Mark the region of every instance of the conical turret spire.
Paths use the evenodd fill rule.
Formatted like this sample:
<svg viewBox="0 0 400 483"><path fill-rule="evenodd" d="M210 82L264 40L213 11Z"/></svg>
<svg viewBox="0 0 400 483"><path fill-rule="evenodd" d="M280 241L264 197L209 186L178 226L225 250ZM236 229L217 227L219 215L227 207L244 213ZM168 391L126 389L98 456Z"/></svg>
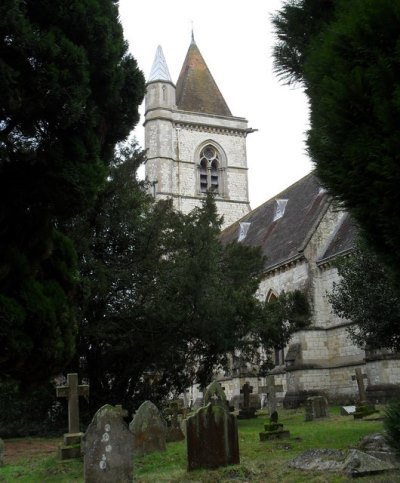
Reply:
<svg viewBox="0 0 400 483"><path fill-rule="evenodd" d="M192 31L192 39L178 80L176 86L176 101L178 109L186 111L199 112L227 116L232 116L231 112L220 91L200 52L194 39Z"/></svg>
<svg viewBox="0 0 400 483"><path fill-rule="evenodd" d="M155 57L153 63L148 82L157 81L168 81L172 83L172 80L169 71L162 49L160 45L157 48Z"/></svg>

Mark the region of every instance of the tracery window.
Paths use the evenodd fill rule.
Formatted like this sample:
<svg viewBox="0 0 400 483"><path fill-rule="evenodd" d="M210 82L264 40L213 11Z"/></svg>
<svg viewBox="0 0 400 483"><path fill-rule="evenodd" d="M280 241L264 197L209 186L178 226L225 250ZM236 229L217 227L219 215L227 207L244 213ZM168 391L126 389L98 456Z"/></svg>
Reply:
<svg viewBox="0 0 400 483"><path fill-rule="evenodd" d="M220 177L219 173L220 163L219 153L215 147L211 145L207 145L201 150L200 155L200 192L205 193L208 191L218 192L220 184Z"/></svg>

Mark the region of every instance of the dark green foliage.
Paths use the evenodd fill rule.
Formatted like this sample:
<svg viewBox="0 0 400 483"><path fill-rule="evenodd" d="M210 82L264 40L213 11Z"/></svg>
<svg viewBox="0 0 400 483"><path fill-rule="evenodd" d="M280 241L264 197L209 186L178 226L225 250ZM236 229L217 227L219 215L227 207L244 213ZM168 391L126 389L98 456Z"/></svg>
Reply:
<svg viewBox="0 0 400 483"><path fill-rule="evenodd" d="M66 432L68 427L68 417L66 400L57 400L55 396L56 394L55 385L51 383L46 383L26 392L21 392L19 386L14 383L4 383L0 385L0 437L7 438L25 436L42 436L59 435L63 432ZM84 405L81 400L81 407Z"/></svg>
<svg viewBox="0 0 400 483"><path fill-rule="evenodd" d="M102 187L115 144L125 138L138 120L138 107L144 95L144 79L133 58L129 55L123 37L116 4L110 0L26 0L4 0L0 6L0 81L2 92L0 103L0 343L2 349L0 359L0 376L32 382L37 378L46 380L50 373L56 373L70 358L74 350L75 324L71 301L77 278L73 247L57 228L61 221L87 208Z"/></svg>
<svg viewBox="0 0 400 483"><path fill-rule="evenodd" d="M335 0L291 0L284 3L280 11L273 15L272 20L277 40L273 50L274 60L274 69L278 76L288 84L301 83L304 81L304 64L310 48L310 44L313 39L317 37L327 22L333 19Z"/></svg>
<svg viewBox="0 0 400 483"><path fill-rule="evenodd" d="M258 340L260 346L267 350L274 348L282 348L289 342L290 338L293 333L306 327L310 324L311 318L311 309L306 295L298 289L292 292L283 292L277 297L265 302L262 308L261 317L258 319L254 328L254 334L255 340ZM273 364L271 360L267 359L263 364L263 369L267 369Z"/></svg>
<svg viewBox="0 0 400 483"><path fill-rule="evenodd" d="M388 443L391 447L396 453L399 458L400 456L400 401L394 401L386 407L385 414L384 425L386 432L386 438Z"/></svg>
<svg viewBox="0 0 400 483"><path fill-rule="evenodd" d="M338 272L341 278L339 282L334 284L332 292L329 296L329 300L332 305L335 314L354 323L348 330L354 342L361 347L372 349L386 348L400 351L400 300L398 292L394 287L391 279L375 254L364 242L360 241L357 248L351 257L341 259L338 263Z"/></svg>
<svg viewBox="0 0 400 483"><path fill-rule="evenodd" d="M335 0L327 11L323 10L318 14L313 7L317 2L310 0L299 0L285 7L275 22L279 22L278 35L285 48L299 61L290 66L290 61L276 55L277 71L292 80L301 80L310 99L311 117L311 128L308 135L308 145L310 154L317 167L317 174L333 195L337 197L364 229L369 242L380 255L387 267L399 277L400 257L398 247L400 243L400 226L398 212L399 200L400 160L400 138L397 133L400 120L400 4L391 0ZM295 9L296 15L288 16L290 11Z"/></svg>
<svg viewBox="0 0 400 483"><path fill-rule="evenodd" d="M174 211L170 202L155 203L145 193L143 188L136 179L136 169L144 155L134 147L132 152L124 151L110 173L109 181L92 210L75 220L70 232L78 247L82 279L80 318L81 325L79 354L84 365L79 372L88 377L91 387L91 404L94 411L103 403L122 403L129 409L146 399L159 400L172 392L178 393L195 382L207 385L212 370L226 358L227 353L241 346L243 337L247 334L260 305L253 296L258 286L263 261L259 250L235 244L223 247L218 240L220 224L213 199L209 196L202 207L187 215Z"/></svg>

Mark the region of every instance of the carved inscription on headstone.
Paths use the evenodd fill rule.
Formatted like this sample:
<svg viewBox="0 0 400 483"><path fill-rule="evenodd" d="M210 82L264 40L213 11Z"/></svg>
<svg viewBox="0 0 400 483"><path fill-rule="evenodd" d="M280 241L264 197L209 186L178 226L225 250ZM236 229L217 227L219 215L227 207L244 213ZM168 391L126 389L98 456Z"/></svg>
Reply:
<svg viewBox="0 0 400 483"><path fill-rule="evenodd" d="M84 473L85 483L107 483L112 482L131 483L133 478L133 436L123 418L121 408L116 408L110 405L105 405L97 411L83 438L84 464Z"/></svg>

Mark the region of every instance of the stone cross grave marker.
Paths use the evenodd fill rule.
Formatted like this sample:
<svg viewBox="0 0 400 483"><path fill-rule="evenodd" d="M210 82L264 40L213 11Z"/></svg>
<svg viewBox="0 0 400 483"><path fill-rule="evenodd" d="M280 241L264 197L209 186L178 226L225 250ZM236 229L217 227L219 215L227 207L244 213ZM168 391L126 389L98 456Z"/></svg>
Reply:
<svg viewBox="0 0 400 483"><path fill-rule="evenodd" d="M174 401L171 401L169 405L163 412L169 419L170 424L167 429L166 440L168 442L180 441L184 439L184 435L179 422L178 416L180 415L184 418L186 414L186 410L178 399Z"/></svg>
<svg viewBox="0 0 400 483"><path fill-rule="evenodd" d="M59 455L60 459L80 458L81 453L81 449L80 447L82 435L79 424L79 397L89 395L89 385L78 385L78 373L71 373L67 375L67 385L56 387L56 397L64 397L68 399L68 433L64 434L64 443L59 449Z"/></svg>
<svg viewBox="0 0 400 483"><path fill-rule="evenodd" d="M356 380L357 381L358 389L359 393L360 403L364 403L367 402L366 393L364 383L364 379L367 378L367 375L362 373L361 369L357 368L356 370L355 368L355 375L352 376L352 381Z"/></svg>
<svg viewBox="0 0 400 483"><path fill-rule="evenodd" d="M249 409L250 407L250 394L254 393L253 392L253 386L249 386L251 385L247 382L246 382L240 391L241 394L243 394L243 409Z"/></svg>
<svg viewBox="0 0 400 483"><path fill-rule="evenodd" d="M159 451L165 451L166 447L166 424L157 407L151 401L145 401L137 410L129 426L130 431L134 434L134 449L133 454L139 456L149 453Z"/></svg>
<svg viewBox="0 0 400 483"><path fill-rule="evenodd" d="M67 374L67 385L63 386L56 387L56 397L64 397L68 399L68 433L79 433L80 430L79 425L79 397L89 395L89 385L78 385L78 373Z"/></svg>
<svg viewBox="0 0 400 483"><path fill-rule="evenodd" d="M127 483L131 483L133 478L133 434L129 431L127 423L123 420L122 407L118 406L105 405L97 411L83 438L84 466L84 479L85 483L107 483L112 482Z"/></svg>
<svg viewBox="0 0 400 483"><path fill-rule="evenodd" d="M273 375L269 375L266 379L267 379L266 394L267 392L268 399L267 401L269 413L270 417L277 409L277 404L276 393L278 392L282 392L283 390L283 386L281 385L275 385L275 378Z"/></svg>
<svg viewBox="0 0 400 483"><path fill-rule="evenodd" d="M253 392L253 388L247 381L239 392L243 395L243 404L239 404L240 410L239 409L238 419L250 419L256 417L255 413L257 408L250 406L250 396Z"/></svg>

